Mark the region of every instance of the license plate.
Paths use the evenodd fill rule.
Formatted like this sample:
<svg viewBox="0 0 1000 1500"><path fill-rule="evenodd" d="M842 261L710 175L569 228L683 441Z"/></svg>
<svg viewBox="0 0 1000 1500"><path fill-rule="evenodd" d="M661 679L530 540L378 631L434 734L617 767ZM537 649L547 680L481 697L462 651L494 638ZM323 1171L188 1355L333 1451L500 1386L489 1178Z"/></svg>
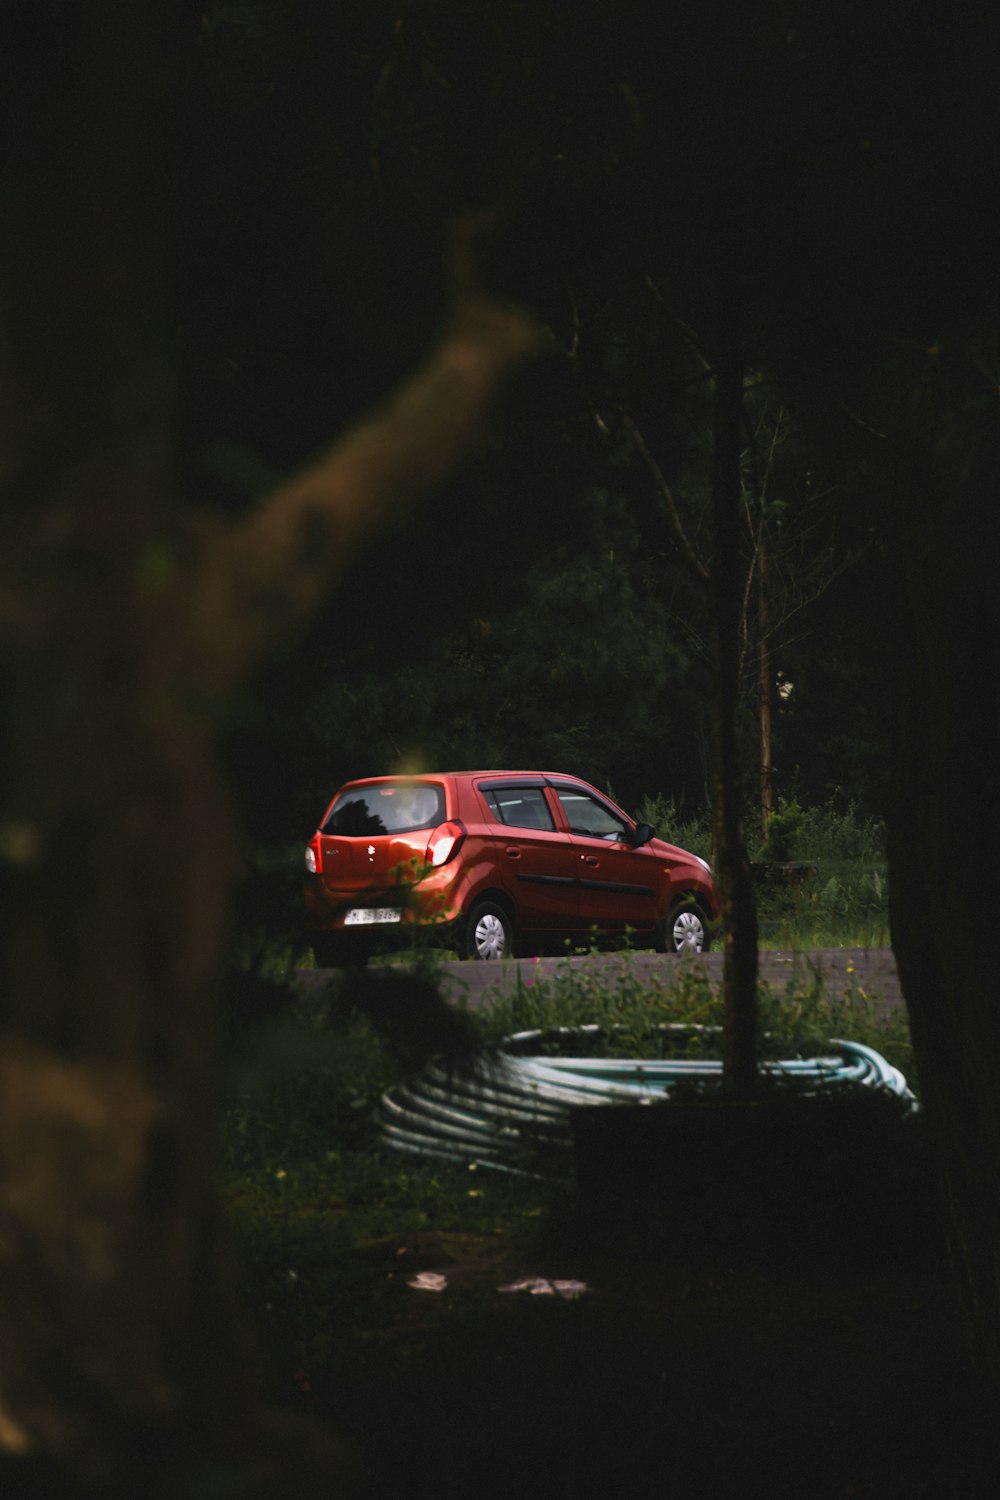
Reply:
<svg viewBox="0 0 1000 1500"><path fill-rule="evenodd" d="M367 925L391 923L397 923L401 921L401 908L356 908L348 910L345 917L345 925Z"/></svg>

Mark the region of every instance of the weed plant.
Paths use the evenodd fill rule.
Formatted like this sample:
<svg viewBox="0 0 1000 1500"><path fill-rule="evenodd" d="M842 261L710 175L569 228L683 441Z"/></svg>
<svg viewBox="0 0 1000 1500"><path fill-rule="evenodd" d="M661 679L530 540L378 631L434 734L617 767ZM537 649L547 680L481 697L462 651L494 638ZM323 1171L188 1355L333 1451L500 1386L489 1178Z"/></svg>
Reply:
<svg viewBox="0 0 1000 1500"><path fill-rule="evenodd" d="M515 986L488 992L490 1002L477 1017L485 1041L494 1043L521 1032L539 1033L538 1049L590 1055L648 1058L695 1054L718 1058L723 1016L722 995L699 960L682 958L674 968L650 975L626 954L611 968L565 961L546 973L539 962L526 977L519 970ZM848 985L841 994L832 993L822 968L803 959L780 989L761 981L758 993L761 1057L770 1059L827 1055L833 1039L844 1038L872 1046L909 1077L913 1063L905 1013L881 1014L875 997L867 995L848 972Z"/></svg>
<svg viewBox="0 0 1000 1500"><path fill-rule="evenodd" d="M761 923L768 937L798 948L838 946L884 946L888 944L888 894L883 825L876 819L861 817L853 803L839 808L833 801L805 810L794 801L783 802L771 821L769 842L758 850L756 868Z"/></svg>
<svg viewBox="0 0 1000 1500"><path fill-rule="evenodd" d="M771 820L768 840L763 840L758 823L748 819L743 833L754 871L762 945L803 950L835 946L880 947L889 944L888 897L884 828L880 820L861 814L853 801L845 805L834 798L816 806L803 808L794 798L782 801ZM659 836L712 861L714 840L710 812L683 817L672 798L646 797L638 811L638 820L652 823Z"/></svg>
<svg viewBox="0 0 1000 1500"><path fill-rule="evenodd" d="M603 1055L651 1057L674 1045L682 1045L680 1028L688 1028L694 1037L712 1038L722 1019L721 1005L700 963L681 960L673 974L645 976L627 954L612 969L563 959L554 970L545 972L538 960L526 977L519 969L514 988L504 987L488 993L488 1003L477 1015L487 1044L522 1032L542 1034L541 1050L567 1050L557 1033L566 1032L582 1050ZM587 1027L596 1033L590 1043L580 1032ZM670 1027L677 1028L675 1043L670 1042Z"/></svg>

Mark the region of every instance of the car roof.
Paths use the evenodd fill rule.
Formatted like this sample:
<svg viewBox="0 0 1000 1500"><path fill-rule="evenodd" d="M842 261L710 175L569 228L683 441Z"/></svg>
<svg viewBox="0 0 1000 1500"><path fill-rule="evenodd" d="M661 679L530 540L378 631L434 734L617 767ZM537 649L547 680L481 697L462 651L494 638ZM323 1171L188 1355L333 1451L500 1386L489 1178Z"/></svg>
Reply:
<svg viewBox="0 0 1000 1500"><path fill-rule="evenodd" d="M528 778L542 780L572 780L588 785L582 778L569 773L534 769L486 769L482 770L443 771L423 771L411 773L390 773L369 777L352 779L343 785L360 785L375 782L397 781L411 783L433 780L487 778Z"/></svg>

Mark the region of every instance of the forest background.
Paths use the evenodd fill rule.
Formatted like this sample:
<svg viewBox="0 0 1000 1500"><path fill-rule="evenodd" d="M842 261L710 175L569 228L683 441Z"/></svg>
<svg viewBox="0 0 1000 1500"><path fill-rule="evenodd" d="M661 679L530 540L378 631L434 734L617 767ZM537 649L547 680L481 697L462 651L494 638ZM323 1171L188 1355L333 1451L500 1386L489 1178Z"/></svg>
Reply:
<svg viewBox="0 0 1000 1500"><path fill-rule="evenodd" d="M238 811L244 852L306 836L342 775L442 760L550 763L610 785L626 807L653 793L692 810L705 799L706 642L714 615L708 496L718 498L722 375L743 398L732 518L744 559L738 611L745 672L741 775L754 792L762 642L773 689L778 796L839 797L887 817L893 941L911 1017L922 1099L940 1154L971 1343L985 1382L1000 1379L998 1030L991 939L981 916L995 877L997 342L997 20L968 7L710 4L700 7L415 3L44 3L14 10L3 55L4 597L3 1031L5 1337L0 1439L101 1466L126 1430L245 1431L253 1404L203 1159L217 1097L213 1028L235 857L228 808ZM398 403L337 452L366 458L333 502L303 507L303 487L330 476L320 450L389 391ZM463 394L483 370L471 416L492 407L495 377L531 349L537 356L466 468ZM399 382L427 351L443 351L447 390ZM398 444L401 402L434 451ZM450 474L418 511L384 504Z"/></svg>
<svg viewBox="0 0 1000 1500"><path fill-rule="evenodd" d="M184 210L175 219L186 331L187 459L192 494L224 516L250 504L392 384L429 338L441 313L446 228L465 206L487 204L497 220L486 251L492 280L543 314L553 345L493 425L485 451L423 509L379 535L293 657L242 699L231 745L249 833L273 844L308 834L341 779L388 770L474 766L568 766L634 807L658 794L691 818L710 801L708 682L712 387L697 299L713 300L711 285L676 288L678 258L709 282L697 244L676 246L676 211L654 187L659 136L692 109L682 189L704 208L701 123L730 86L687 75L672 119L644 118L628 69L636 38L595 11L583 28L594 40L567 53L558 16L511 7L453 15L432 6L400 12L391 40L379 8L241 6L210 10L183 97ZM747 340L747 416L743 436L743 761L751 803L758 799L760 648L766 637L768 695L775 722L773 797L852 804L864 815L883 813L895 636L888 502L850 415L821 444L764 365L775 331L761 326ZM735 163L732 183L711 189L718 208L731 190L725 252L741 260L745 237L776 232ZM752 107L769 186L781 181L789 146L758 101ZM744 76L748 104L768 93L762 78ZM669 70L656 89L657 100L678 90Z"/></svg>

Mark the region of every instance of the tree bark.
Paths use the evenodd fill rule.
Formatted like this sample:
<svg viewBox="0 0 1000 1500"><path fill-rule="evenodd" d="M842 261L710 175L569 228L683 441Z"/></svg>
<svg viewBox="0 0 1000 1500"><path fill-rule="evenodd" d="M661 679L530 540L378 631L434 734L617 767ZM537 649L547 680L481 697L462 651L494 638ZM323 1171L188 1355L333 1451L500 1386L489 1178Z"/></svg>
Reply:
<svg viewBox="0 0 1000 1500"><path fill-rule="evenodd" d="M937 1151L954 1254L964 1298L969 1344L993 1401L1000 1393L1000 1011L992 904L1000 829L996 784L1000 715L996 566L1000 550L997 477L1000 472L1000 410L978 350L950 349L923 352L924 368L908 382L918 418L909 445L900 444L894 474L900 497L900 670L889 829L890 906L893 944L910 1018L922 1102Z"/></svg>
<svg viewBox="0 0 1000 1500"><path fill-rule="evenodd" d="M0 198L7 210L0 284L3 502L0 595L5 716L0 846L3 969L0 995L0 1488L54 1468L74 1485L140 1495L199 1451L241 1476L240 1494L283 1494L293 1482L267 1448L262 1381L233 1288L213 1170L218 1076L217 994L235 863L234 836L213 746L233 691L268 651L285 648L337 578L359 536L441 478L472 448L505 376L539 345L532 321L462 280L452 319L425 362L376 413L245 520L228 528L185 530L174 465L173 334L161 300L158 232L142 194L145 109L157 77L156 6L137 0L91 0L68 15L59 46L50 48L43 5L19 61L33 87L28 150L16 145L1 165Z"/></svg>
<svg viewBox="0 0 1000 1500"><path fill-rule="evenodd" d="M724 930L724 998L723 1083L728 1096L746 1100L755 1094L757 1067L757 929L754 897L742 827L741 782L736 723L739 694L740 633L742 588L739 552L741 491L740 455L741 449L743 370L732 348L716 364L715 434L712 477L714 636L713 704L714 771L714 817L717 865Z"/></svg>
<svg viewBox="0 0 1000 1500"><path fill-rule="evenodd" d="M760 817L761 835L766 844L769 836L770 820L774 810L772 741L771 658L768 609L767 543L762 530L758 546L758 708L760 775Z"/></svg>

